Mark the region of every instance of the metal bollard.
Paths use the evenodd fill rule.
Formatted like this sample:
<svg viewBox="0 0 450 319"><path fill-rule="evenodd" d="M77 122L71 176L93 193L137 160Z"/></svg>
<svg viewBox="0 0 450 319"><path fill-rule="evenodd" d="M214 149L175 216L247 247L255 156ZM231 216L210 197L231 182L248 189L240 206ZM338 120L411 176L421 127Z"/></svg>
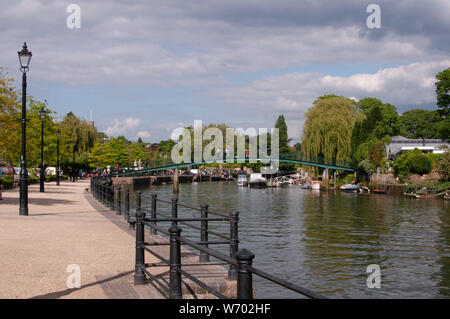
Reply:
<svg viewBox="0 0 450 319"><path fill-rule="evenodd" d="M124 219L128 221L129 216L130 200L130 193L128 188L126 189L125 190L125 195L124 212Z"/></svg>
<svg viewBox="0 0 450 319"><path fill-rule="evenodd" d="M119 185L117 188L117 206L116 211L117 215L121 215L121 188Z"/></svg>
<svg viewBox="0 0 450 319"><path fill-rule="evenodd" d="M207 242L208 240L208 221L206 220L202 220L201 223L201 236L200 241L203 242ZM202 204L201 205L201 218L208 218L208 211L209 205L205 203L204 203ZM209 262L209 255L201 250L199 258L199 262ZM208 244L204 243L205 244L201 244L206 248L208 248Z"/></svg>
<svg viewBox="0 0 450 319"><path fill-rule="evenodd" d="M145 265L144 244L144 233L143 214L141 210L139 205L136 209L136 248L135 263L135 267L134 284L137 285L145 284L146 280L145 274L142 269ZM137 194L138 201L140 201L141 194L139 191Z"/></svg>
<svg viewBox="0 0 450 319"><path fill-rule="evenodd" d="M246 249L242 249L237 253L235 257L237 261L238 265L237 278L237 299L253 299L253 290L252 273L247 270L246 266L251 266L253 260L255 256L252 252Z"/></svg>
<svg viewBox="0 0 450 319"><path fill-rule="evenodd" d="M156 209L157 199L157 195L158 194L154 193L152 194L151 195L152 204L151 211L151 217L152 219L156 219ZM157 230L152 228L151 231L152 234L157 234ZM152 221L152 225L153 223L156 227L156 221Z"/></svg>
<svg viewBox="0 0 450 319"><path fill-rule="evenodd" d="M177 217L178 219L178 198L172 198L172 218L176 219ZM176 220L172 221L172 225L176 225L178 224Z"/></svg>
<svg viewBox="0 0 450 319"><path fill-rule="evenodd" d="M173 225L169 228L170 240L170 269L169 292L169 299L182 299L181 274L180 272L181 268L181 246L178 238L183 230L179 226Z"/></svg>
<svg viewBox="0 0 450 319"><path fill-rule="evenodd" d="M238 237L238 228L239 212L237 211L233 211L229 213L230 221L230 246L229 244L230 252L230 256L231 258L235 258L235 256L238 251L238 246L239 242ZM230 264L228 274L228 279L232 280L236 280L237 276L237 270L235 265Z"/></svg>

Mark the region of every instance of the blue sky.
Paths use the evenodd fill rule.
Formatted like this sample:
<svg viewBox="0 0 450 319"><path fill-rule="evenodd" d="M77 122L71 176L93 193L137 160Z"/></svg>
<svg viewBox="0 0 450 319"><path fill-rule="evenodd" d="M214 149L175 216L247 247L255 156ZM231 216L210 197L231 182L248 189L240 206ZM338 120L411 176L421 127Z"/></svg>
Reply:
<svg viewBox="0 0 450 319"><path fill-rule="evenodd" d="M39 99L47 99L51 108L61 116L71 111L88 119L92 110L97 128L113 136L122 135L135 141L140 135L145 141L154 142L169 138L173 128L191 124L197 119L207 123L226 123L235 127L272 127L278 115L285 114L290 136L295 142L300 139L305 113L317 96L332 93L354 98L375 97L395 105L400 112L414 108L435 109L434 74L450 66L450 0L415 1L411 0L373 1L381 7L381 29L369 29L366 24L368 2L356 0L316 1L287 0L165 1L122 0L106 1L19 0L0 3L0 63L20 87L17 52L25 40L33 54L29 75L29 93ZM69 29L66 24L67 6L75 2L81 9L81 29Z"/></svg>

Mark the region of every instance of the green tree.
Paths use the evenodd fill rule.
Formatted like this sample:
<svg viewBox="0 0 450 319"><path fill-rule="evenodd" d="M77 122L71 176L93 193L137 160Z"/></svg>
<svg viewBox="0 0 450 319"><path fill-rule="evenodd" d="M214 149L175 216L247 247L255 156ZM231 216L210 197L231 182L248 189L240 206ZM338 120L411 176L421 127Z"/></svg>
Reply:
<svg viewBox="0 0 450 319"><path fill-rule="evenodd" d="M442 121L441 121L434 126L434 128L436 132L436 137L445 140L450 140L450 118Z"/></svg>
<svg viewBox="0 0 450 319"><path fill-rule="evenodd" d="M387 102L386 104L375 98L364 98L356 104L357 109L362 113L355 124L352 134L352 158L355 163L359 163L364 160L368 160L375 167L381 165L381 161L385 156L384 145L390 141L390 137L397 135L401 132L401 127L399 117L395 107Z"/></svg>
<svg viewBox="0 0 450 319"><path fill-rule="evenodd" d="M437 111L433 111L420 109L414 109L404 112L400 117L400 125L405 137L414 139L421 138L439 138L437 128L437 124L442 121Z"/></svg>
<svg viewBox="0 0 450 319"><path fill-rule="evenodd" d="M97 142L91 150L89 157L89 163L91 167L96 168L106 168L108 165L114 168L117 163L121 167L129 166L130 162L128 149L129 149L130 142L123 136L118 137L111 137L107 140Z"/></svg>
<svg viewBox="0 0 450 319"><path fill-rule="evenodd" d="M313 106L307 111L305 123L303 129L301 147L302 145L302 151L305 155L314 156L322 156L326 158L334 158L338 160L349 160L351 155L351 143L352 131L358 116L353 100L343 97L339 97L332 95L318 98L313 104Z"/></svg>
<svg viewBox="0 0 450 319"><path fill-rule="evenodd" d="M436 76L437 82L435 83L436 87L437 103L438 107L438 111L440 115L443 119L449 119L450 111L450 67L440 72Z"/></svg>
<svg viewBox="0 0 450 319"><path fill-rule="evenodd" d="M283 115L280 115L277 119L275 126L279 131L279 153L280 157L282 157L292 153L290 149L288 144L291 140L288 136L288 129ZM279 163L279 170L282 171L291 171L295 169L295 165L291 163ZM269 141L271 140L270 135L269 133L268 140ZM268 144L268 148L270 148L270 141Z"/></svg>

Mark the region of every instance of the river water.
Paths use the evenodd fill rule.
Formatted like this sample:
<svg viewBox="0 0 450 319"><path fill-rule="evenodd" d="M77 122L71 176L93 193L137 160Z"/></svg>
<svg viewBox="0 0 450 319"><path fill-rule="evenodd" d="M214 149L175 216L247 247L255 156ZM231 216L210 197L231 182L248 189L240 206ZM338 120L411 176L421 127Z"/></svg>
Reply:
<svg viewBox="0 0 450 319"><path fill-rule="evenodd" d="M247 248L256 255L253 266L332 298L450 298L450 202L442 200L420 200L386 195L312 191L303 189L296 185L279 188L253 189L238 187L232 182L203 182L190 184L180 184L180 203L198 207L203 202L210 204L210 210L225 213L235 209L240 212L239 229L240 248ZM301 298L302 296L255 276L254 280L256 293L259 298ZM380 266L381 278L381 288L367 288L367 278L372 272L367 272L367 267L372 264ZM172 185L161 185L141 190L145 193L156 192L161 199L171 199ZM181 209L179 217L200 216L196 213ZM183 235L199 236L198 231L194 232L183 227ZM228 254L228 247L214 247ZM212 227L226 232L229 228ZM211 235L209 240L218 240Z"/></svg>

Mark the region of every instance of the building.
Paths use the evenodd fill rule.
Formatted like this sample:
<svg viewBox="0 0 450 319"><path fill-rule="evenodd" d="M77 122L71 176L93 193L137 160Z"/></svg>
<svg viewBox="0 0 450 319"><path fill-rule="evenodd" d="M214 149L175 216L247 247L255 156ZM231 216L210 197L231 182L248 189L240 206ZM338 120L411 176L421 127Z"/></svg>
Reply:
<svg viewBox="0 0 450 319"><path fill-rule="evenodd" d="M450 144L444 140L436 139L409 139L402 136L395 136L391 138L391 142L386 147L386 153L389 158L394 158L399 156L402 152L410 150L418 149L425 153L443 153L445 148L450 148Z"/></svg>

